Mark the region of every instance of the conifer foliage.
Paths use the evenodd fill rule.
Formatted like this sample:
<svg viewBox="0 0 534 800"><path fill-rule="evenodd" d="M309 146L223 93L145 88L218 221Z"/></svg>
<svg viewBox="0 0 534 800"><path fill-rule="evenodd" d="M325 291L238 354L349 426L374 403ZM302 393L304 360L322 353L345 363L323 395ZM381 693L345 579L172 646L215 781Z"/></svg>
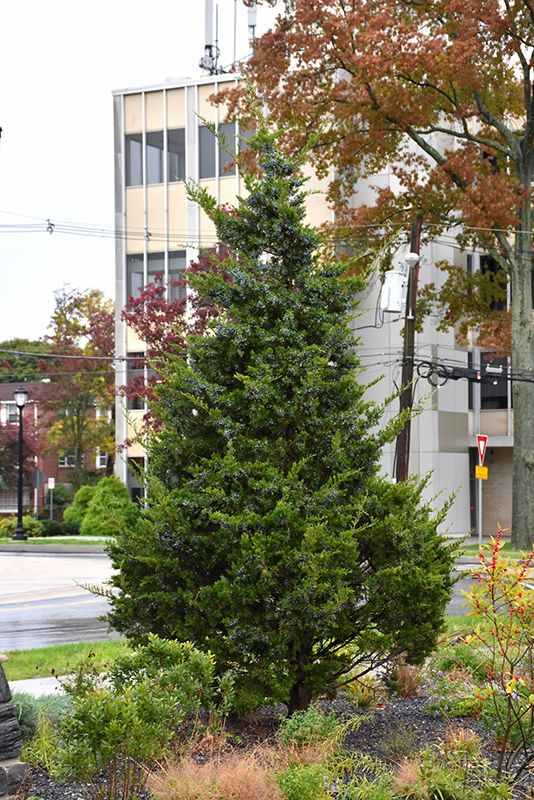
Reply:
<svg viewBox="0 0 534 800"><path fill-rule="evenodd" d="M399 652L421 659L434 643L449 594L451 552L436 533L437 521L420 501L421 487L411 484L391 488L376 476L380 449L391 432L380 428L380 409L365 400L349 320L358 281L342 279L340 266L320 263L317 234L304 223L305 191L297 168L277 151L276 138L262 130L250 142L258 152L259 172L244 177L248 193L233 212L223 209L204 191L193 187L189 191L215 223L219 239L231 253L218 271L190 277L191 285L217 309L205 335L189 335L187 360L180 351L163 370L156 411L164 426L151 443L149 503L140 522L127 535L121 533L110 551L118 572L113 582L121 590L112 601L111 623L134 639L143 640L150 631L212 650L222 671L233 667L242 708L273 699L287 702L291 710L307 707L313 697L338 683L351 671L364 671ZM369 536L374 530L381 544L374 554Z"/></svg>

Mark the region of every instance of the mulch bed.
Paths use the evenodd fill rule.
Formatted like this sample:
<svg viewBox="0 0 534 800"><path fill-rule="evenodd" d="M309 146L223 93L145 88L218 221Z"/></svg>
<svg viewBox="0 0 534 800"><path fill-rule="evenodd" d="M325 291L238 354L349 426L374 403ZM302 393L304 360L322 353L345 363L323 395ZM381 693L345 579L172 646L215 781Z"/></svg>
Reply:
<svg viewBox="0 0 534 800"><path fill-rule="evenodd" d="M388 764L397 763L426 745L442 741L451 729L467 728L479 734L484 746L484 754L494 765L497 755L484 726L479 720L473 718L450 720L429 713L426 709L428 699L424 695L412 699L390 698L384 706L372 710L372 719L362 721L362 724L348 734L345 744L348 750L364 753ZM260 745L275 745L278 726L285 713L284 706L265 708L244 719L238 720L229 719L226 726L229 746L245 751ZM74 783L59 784L40 770L32 770L21 797L26 798L35 795L46 800L83 800L86 796L83 785ZM322 709L327 713L333 711L344 716L368 714L366 710L359 709L347 701L340 698L335 700L321 702ZM210 757L205 752L201 758Z"/></svg>

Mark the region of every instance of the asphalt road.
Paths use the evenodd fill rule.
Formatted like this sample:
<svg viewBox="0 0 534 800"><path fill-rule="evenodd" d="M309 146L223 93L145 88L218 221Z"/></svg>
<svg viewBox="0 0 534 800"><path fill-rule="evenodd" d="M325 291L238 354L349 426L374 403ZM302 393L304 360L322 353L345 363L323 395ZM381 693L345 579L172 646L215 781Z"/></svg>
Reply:
<svg viewBox="0 0 534 800"><path fill-rule="evenodd" d="M111 565L106 555L0 553L0 652L89 640L103 639L115 636L106 623L96 619L107 612L108 604L106 600L90 593L84 585L103 586L111 575Z"/></svg>
<svg viewBox="0 0 534 800"><path fill-rule="evenodd" d="M110 638L116 636L99 617L106 613L108 605L106 600L90 593L84 586L89 585L103 586L112 574L111 566L107 555L63 554L0 553L0 652L72 642ZM467 589L471 580L462 576L455 586L449 609L449 614L465 614L464 598L460 591Z"/></svg>

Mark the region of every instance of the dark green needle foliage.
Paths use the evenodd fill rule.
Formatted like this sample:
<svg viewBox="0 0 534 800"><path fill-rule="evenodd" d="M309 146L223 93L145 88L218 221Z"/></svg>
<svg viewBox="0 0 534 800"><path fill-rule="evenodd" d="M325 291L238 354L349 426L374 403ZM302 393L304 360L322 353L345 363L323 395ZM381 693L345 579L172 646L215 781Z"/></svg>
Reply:
<svg viewBox="0 0 534 800"><path fill-rule="evenodd" d="M155 411L164 424L150 448L150 502L142 520L111 547L119 595L112 600L111 624L138 641L151 632L211 649L222 672L233 667L242 708L273 699L288 702L290 710L307 707L312 697L339 683L350 670L366 669L401 651L420 659L430 650L439 631L450 586L450 551L441 541L429 508L419 505L420 486L390 487L376 477L380 449L392 432L380 428L380 409L365 400L349 321L359 283L342 279L342 267L320 262L317 234L304 223L305 191L297 168L278 152L275 138L261 130L250 143L258 150L259 174L244 176L248 192L235 211L221 210L206 192L191 187L189 191L216 224L218 237L231 253L218 272L192 277L193 288L218 311L206 335L189 337L187 361L178 353L163 373ZM380 545L374 557L368 531L375 530ZM391 527L384 501L399 511Z"/></svg>

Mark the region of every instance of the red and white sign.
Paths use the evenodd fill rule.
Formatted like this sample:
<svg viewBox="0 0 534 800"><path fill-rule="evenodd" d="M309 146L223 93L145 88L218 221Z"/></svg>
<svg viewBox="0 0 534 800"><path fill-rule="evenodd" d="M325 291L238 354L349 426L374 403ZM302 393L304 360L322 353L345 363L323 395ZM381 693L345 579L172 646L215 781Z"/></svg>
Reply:
<svg viewBox="0 0 534 800"><path fill-rule="evenodd" d="M478 434L477 437L477 444L479 456L479 462L480 466L483 466L487 447L488 437L487 435Z"/></svg>

